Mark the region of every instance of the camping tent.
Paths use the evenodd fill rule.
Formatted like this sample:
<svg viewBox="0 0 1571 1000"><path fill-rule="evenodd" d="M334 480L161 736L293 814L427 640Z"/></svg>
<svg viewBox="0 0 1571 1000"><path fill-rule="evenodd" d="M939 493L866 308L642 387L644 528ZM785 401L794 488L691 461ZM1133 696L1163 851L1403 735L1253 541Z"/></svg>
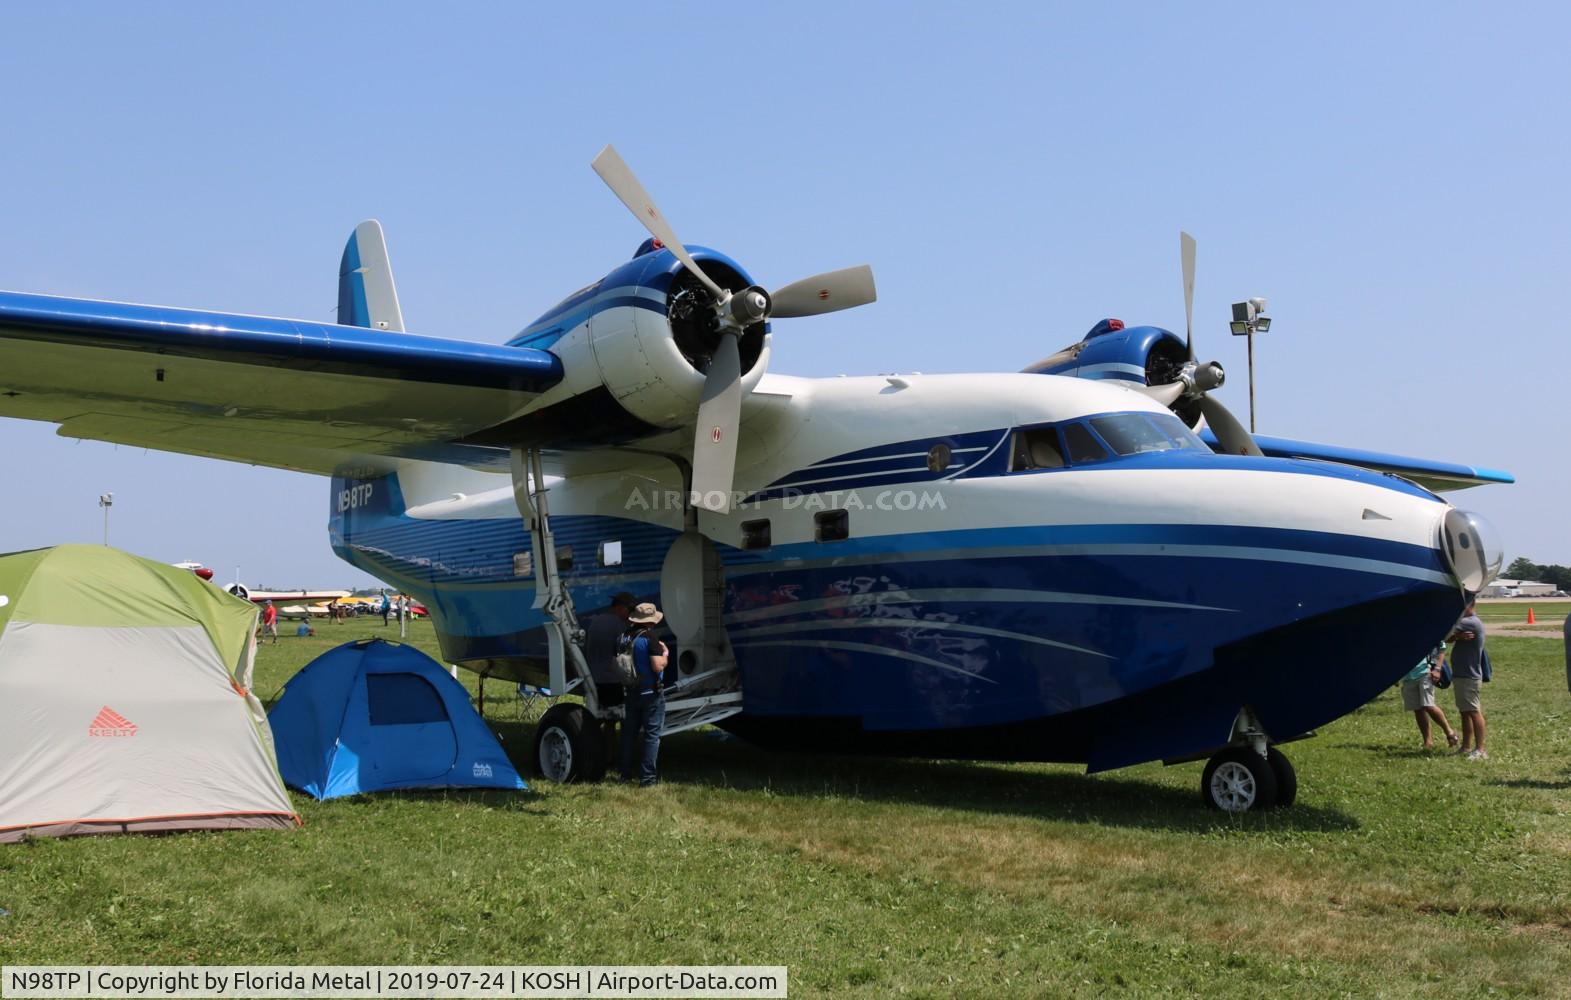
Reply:
<svg viewBox="0 0 1571 1000"><path fill-rule="evenodd" d="M376 639L347 643L320 655L291 679L269 717L278 744L279 766L286 783L320 799L401 788L466 786L520 789L526 786L479 715L471 708L467 691L441 665L413 647Z"/></svg>
<svg viewBox="0 0 1571 1000"><path fill-rule="evenodd" d="M256 608L183 570L99 545L68 545L0 556L0 843L32 836L234 827L287 827L299 824L277 770L265 714L250 689Z"/></svg>

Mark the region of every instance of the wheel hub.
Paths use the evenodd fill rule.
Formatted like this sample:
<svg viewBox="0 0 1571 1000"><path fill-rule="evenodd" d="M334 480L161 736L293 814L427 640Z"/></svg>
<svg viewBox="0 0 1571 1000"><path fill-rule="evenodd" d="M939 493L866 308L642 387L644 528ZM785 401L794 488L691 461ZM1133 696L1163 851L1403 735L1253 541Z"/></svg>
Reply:
<svg viewBox="0 0 1571 1000"><path fill-rule="evenodd" d="M1235 761L1227 761L1217 767L1211 778L1210 791L1213 799L1222 810L1228 812L1245 812L1254 804L1258 792L1255 778L1248 767Z"/></svg>
<svg viewBox="0 0 1571 1000"><path fill-rule="evenodd" d="M573 751L568 734L560 728L554 726L546 730L541 742L541 768L546 777L558 783L565 783L572 772L573 760Z"/></svg>

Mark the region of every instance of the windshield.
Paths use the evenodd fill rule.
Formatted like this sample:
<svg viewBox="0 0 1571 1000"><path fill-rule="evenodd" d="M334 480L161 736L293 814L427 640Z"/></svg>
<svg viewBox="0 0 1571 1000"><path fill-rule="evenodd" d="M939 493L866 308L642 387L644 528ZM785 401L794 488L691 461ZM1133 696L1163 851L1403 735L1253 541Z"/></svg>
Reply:
<svg viewBox="0 0 1571 1000"><path fill-rule="evenodd" d="M1100 437L1121 457L1153 452L1180 450L1211 451L1182 421L1172 414L1125 413L1092 417L1090 423Z"/></svg>

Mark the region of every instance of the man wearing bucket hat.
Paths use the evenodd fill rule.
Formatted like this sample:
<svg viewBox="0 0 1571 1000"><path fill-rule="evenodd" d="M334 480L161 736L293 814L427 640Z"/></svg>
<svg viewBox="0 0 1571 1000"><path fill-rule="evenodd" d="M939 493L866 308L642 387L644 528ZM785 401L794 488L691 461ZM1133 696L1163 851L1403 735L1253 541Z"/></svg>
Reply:
<svg viewBox="0 0 1571 1000"><path fill-rule="evenodd" d="M665 704L662 686L668 655L666 644L649 636L650 629L664 618L654 603L645 602L635 606L628 618L629 627L626 637L634 660L638 682L627 687L621 749L621 776L624 781L631 781L636 776L641 786L648 787L656 784L656 769L660 737L665 717Z"/></svg>

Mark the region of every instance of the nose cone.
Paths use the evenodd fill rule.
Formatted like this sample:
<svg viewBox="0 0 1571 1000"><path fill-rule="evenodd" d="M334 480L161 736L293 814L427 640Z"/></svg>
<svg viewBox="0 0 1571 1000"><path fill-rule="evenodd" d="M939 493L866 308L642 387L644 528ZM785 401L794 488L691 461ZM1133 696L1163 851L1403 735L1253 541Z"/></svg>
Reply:
<svg viewBox="0 0 1571 1000"><path fill-rule="evenodd" d="M1471 593L1477 593L1498 575L1503 561L1503 549L1498 532L1488 520L1476 513L1453 508L1446 513L1441 526L1441 543L1451 570L1462 588Z"/></svg>

